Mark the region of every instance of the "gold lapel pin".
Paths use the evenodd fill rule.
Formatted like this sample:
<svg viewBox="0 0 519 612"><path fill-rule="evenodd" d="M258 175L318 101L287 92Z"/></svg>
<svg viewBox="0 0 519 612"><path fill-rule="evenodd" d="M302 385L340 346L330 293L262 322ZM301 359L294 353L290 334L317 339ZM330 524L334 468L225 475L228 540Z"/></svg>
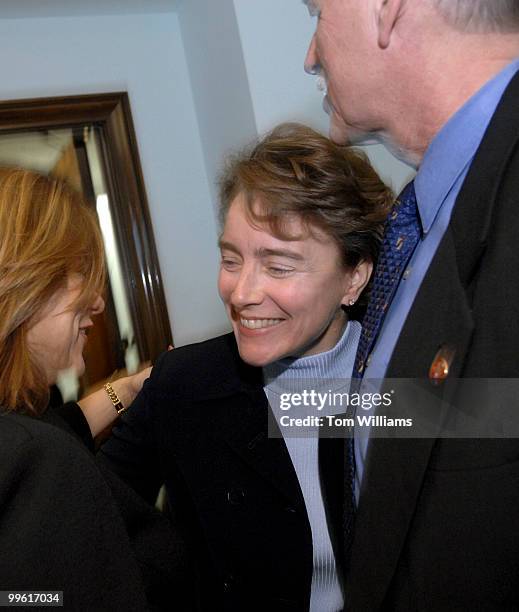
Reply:
<svg viewBox="0 0 519 612"><path fill-rule="evenodd" d="M429 369L429 380L436 385L441 384L448 376L455 354L455 350L452 346L446 345L442 345L437 352L433 360Z"/></svg>

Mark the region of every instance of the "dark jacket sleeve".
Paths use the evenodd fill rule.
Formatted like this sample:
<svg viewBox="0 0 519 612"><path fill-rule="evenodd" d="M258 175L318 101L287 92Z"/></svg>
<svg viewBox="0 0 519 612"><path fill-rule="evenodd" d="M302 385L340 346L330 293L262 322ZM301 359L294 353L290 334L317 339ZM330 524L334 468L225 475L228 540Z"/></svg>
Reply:
<svg viewBox="0 0 519 612"><path fill-rule="evenodd" d="M187 612L195 609L195 597L192 565L188 558L185 543L177 524L163 515L142 499L105 466L98 465L109 486L122 518L136 559L140 569L145 588L147 601L152 610L172 610L176 612Z"/></svg>
<svg viewBox="0 0 519 612"><path fill-rule="evenodd" d="M110 437L101 448L97 455L98 463L106 467L115 473L136 492L150 504L154 504L163 481L153 431L154 426L152 413L156 403L153 396L154 379L158 377L160 362L153 368L151 379L145 381L143 388L121 420L120 424L114 428Z"/></svg>
<svg viewBox="0 0 519 612"><path fill-rule="evenodd" d="M0 417L0 565L1 589L63 590L64 610L147 610L141 576L123 524L106 483L88 454L64 433L55 428L26 417L11 415Z"/></svg>
<svg viewBox="0 0 519 612"><path fill-rule="evenodd" d="M113 431L111 436L101 448L97 456L100 461L114 472L150 503L155 503L158 492L165 479L164 450L175 452L171 445L172 432L180 436L181 420L191 414L191 406L205 400L211 405L212 399L233 393L250 379L256 384L262 373L260 368L245 366L246 373L237 369L245 367L238 355L234 334L230 333L207 341L184 346L160 355L152 370L150 378L146 380L141 391ZM167 467L169 477L172 467L171 461ZM193 425L187 425L189 430L193 430Z"/></svg>
<svg viewBox="0 0 519 612"><path fill-rule="evenodd" d="M172 596L177 610L190 610L193 599L193 590L191 582L191 570L187 561L185 545L179 529L153 507L156 497L149 496L149 504L140 497L103 463L99 461L97 466L110 490L111 495L123 521L136 560L140 569L145 588L147 601L153 610L171 610ZM88 424L78 404L71 402L63 404L59 401L51 402L42 420L71 434L91 451L95 449Z"/></svg>
<svg viewBox="0 0 519 612"><path fill-rule="evenodd" d="M157 455L156 443L153 437L153 422L151 411L154 404L151 385L146 381L143 388L121 422L114 428L110 437L97 454L97 464L109 484L124 522L143 576L148 600L155 609L173 609L185 611L193 609L195 600L192 565L184 540L183 533L174 516L165 517L153 507L163 480ZM160 369L160 363L154 368L155 376Z"/></svg>

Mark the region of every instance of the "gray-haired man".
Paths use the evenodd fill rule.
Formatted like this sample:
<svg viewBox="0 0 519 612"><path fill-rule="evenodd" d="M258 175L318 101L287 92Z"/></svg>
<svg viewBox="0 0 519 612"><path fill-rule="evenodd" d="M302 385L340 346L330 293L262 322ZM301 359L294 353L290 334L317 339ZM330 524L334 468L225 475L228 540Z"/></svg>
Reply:
<svg viewBox="0 0 519 612"><path fill-rule="evenodd" d="M519 378L519 74L519 2L515 0L309 0L306 4L318 20L305 63L307 71L324 75L328 85L325 107L330 116L330 135L337 143L382 141L394 154L418 169L414 183L420 236L373 335L359 364L364 378L419 378L436 384L457 378ZM386 440L374 438L355 440L357 510L349 571L344 584L347 610L490 610L519 608L519 442L514 439L454 439Z"/></svg>

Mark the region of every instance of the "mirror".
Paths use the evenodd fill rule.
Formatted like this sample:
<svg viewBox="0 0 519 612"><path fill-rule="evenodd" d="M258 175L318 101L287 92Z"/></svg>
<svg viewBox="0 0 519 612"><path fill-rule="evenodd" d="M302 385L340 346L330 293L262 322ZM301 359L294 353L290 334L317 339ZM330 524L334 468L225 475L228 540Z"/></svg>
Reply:
<svg viewBox="0 0 519 612"><path fill-rule="evenodd" d="M109 276L105 313L98 316L85 351L86 372L80 383L65 377L61 384L66 396L74 397L74 385L86 389L107 378L117 369L135 370L140 362L153 360L173 342L167 311L127 93L106 94L0 102L0 165L21 166L63 179L83 193L91 206L95 207L105 243Z"/></svg>

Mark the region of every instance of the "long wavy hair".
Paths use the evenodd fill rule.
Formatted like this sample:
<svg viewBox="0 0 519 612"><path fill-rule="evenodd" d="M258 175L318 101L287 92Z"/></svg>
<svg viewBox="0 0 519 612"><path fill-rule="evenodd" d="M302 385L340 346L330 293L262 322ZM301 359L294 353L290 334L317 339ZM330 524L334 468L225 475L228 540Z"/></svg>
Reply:
<svg viewBox="0 0 519 612"><path fill-rule="evenodd" d="M96 294L103 291L105 280L105 268L103 243L95 212L87 206L82 196L62 181L20 168L0 168L0 406L3 410L24 412L38 416L45 408L48 401L48 380L28 346L27 333L31 324L56 292L65 287L71 274L80 274L83 281L80 294L74 305L91 303Z"/></svg>

